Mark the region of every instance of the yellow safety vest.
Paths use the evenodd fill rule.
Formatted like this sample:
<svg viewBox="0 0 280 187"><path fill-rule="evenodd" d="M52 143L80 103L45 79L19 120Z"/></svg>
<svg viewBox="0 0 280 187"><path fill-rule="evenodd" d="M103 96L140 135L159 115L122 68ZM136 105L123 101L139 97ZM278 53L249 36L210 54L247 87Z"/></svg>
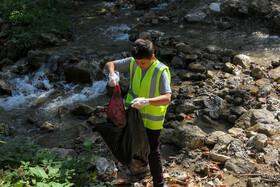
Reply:
<svg viewBox="0 0 280 187"><path fill-rule="evenodd" d="M142 74L142 69L137 66L136 62L133 57L130 64L130 84L125 105L126 110L131 105L131 101L136 98L141 97L149 98L153 98L161 95L159 92L159 83L162 72L165 70L168 72L169 78L169 82L171 82L171 78L169 68L165 65L156 59L154 63L150 66L141 82ZM143 122L145 127L149 129L156 130L162 129L167 108L168 105L160 105L156 106L154 105L150 105L144 107L139 110L141 114Z"/></svg>

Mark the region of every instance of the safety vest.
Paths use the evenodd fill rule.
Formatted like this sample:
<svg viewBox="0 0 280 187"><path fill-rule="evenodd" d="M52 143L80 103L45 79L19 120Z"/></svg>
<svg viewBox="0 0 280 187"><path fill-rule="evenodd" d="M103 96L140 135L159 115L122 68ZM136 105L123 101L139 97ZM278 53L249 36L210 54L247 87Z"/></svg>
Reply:
<svg viewBox="0 0 280 187"><path fill-rule="evenodd" d="M150 66L145 75L142 81L141 80L142 76L142 72L141 68L137 66L136 62L133 57L130 64L130 84L125 105L126 110L131 105L131 101L136 98L141 97L149 98L153 98L161 95L159 92L159 83L162 72L165 70L168 72L169 78L169 82L171 82L171 78L169 69L167 66L155 59L155 62ZM151 105L143 107L138 111L140 111L144 125L147 129L157 130L162 129L167 108L168 105L160 105L156 106L154 105Z"/></svg>

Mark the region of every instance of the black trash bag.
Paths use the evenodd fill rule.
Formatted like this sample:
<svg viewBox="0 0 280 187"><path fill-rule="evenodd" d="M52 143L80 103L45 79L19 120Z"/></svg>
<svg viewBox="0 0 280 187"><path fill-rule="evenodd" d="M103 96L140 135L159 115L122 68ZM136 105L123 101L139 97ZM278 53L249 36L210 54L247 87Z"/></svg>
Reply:
<svg viewBox="0 0 280 187"><path fill-rule="evenodd" d="M143 171L146 171L148 163L148 157L150 150L149 146L149 142L145 128L142 120L141 115L138 110L130 107L127 111L127 123L124 128L120 128L116 126L112 123L99 123L94 127L94 131L98 131L112 152L116 159L124 165L126 165L131 172L135 173Z"/></svg>

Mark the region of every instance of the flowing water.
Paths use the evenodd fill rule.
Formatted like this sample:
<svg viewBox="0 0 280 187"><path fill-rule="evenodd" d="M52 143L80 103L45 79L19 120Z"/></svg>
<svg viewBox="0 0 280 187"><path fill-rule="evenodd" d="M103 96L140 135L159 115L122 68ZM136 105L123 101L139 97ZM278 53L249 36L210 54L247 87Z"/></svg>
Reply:
<svg viewBox="0 0 280 187"><path fill-rule="evenodd" d="M24 134L30 132L30 127L26 122L27 118L34 117L56 122L57 110L59 106L75 106L79 104L84 103L94 106L105 104L109 99L106 94L106 89L107 79L94 82L90 85L69 84L64 82L62 78L60 82L61 88L57 90L49 81L45 72L49 64L45 64L36 72L23 76L8 76L9 82L12 86L12 96L0 98L0 111L1 117L0 122L8 124L17 132ZM79 16L97 5L102 6L102 1L95 1L86 5L85 8L78 11L72 17L74 24L74 33L73 40L65 45L45 49L45 51L55 55L75 55L81 59L86 59L90 61L97 61L104 55L114 55L119 54L124 51L130 51L131 42L129 40L129 36L128 31L139 22L137 20L141 11L137 13L132 13L127 9L122 9L120 15L111 17L102 16L98 17L89 15L85 16ZM162 37L175 37L179 40L197 48L204 48L209 45L215 45L219 47L231 49L250 56L257 63L266 66L273 60L276 61L280 60L280 38L276 35L270 35L258 30L253 31L243 26L239 28L230 30L222 31L211 25L192 24L183 23L179 24L171 24L161 23L157 25L142 26L140 30L160 33ZM154 11L160 10L167 6L166 4L161 4Z"/></svg>

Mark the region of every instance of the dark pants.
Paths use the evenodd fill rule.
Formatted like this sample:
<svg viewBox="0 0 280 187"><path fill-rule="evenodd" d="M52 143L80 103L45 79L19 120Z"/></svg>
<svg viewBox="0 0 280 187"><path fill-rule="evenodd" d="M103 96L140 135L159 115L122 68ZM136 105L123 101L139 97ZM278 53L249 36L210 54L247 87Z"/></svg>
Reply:
<svg viewBox="0 0 280 187"><path fill-rule="evenodd" d="M161 155L160 150L160 134L161 130L151 130L146 128L147 133L149 141L150 147L149 161L149 165L152 177L153 177L153 181L154 187L160 187L164 185L164 181L162 169Z"/></svg>

